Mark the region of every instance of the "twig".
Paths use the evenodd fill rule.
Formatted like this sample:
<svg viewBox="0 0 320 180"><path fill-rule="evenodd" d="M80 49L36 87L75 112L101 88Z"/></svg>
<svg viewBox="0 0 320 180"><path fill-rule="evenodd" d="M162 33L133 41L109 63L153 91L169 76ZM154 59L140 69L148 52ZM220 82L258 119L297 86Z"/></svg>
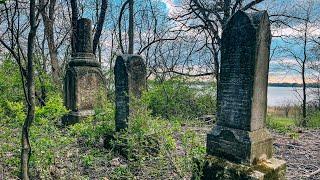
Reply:
<svg viewBox="0 0 320 180"><path fill-rule="evenodd" d="M320 173L320 167L319 169L313 172L308 175L305 176L308 177L308 178L317 174Z"/></svg>

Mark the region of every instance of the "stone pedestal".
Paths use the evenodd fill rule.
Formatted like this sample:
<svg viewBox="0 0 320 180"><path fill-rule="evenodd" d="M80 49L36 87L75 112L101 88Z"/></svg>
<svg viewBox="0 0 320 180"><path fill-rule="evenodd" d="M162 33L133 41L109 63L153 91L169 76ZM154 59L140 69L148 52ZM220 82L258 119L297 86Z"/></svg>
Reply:
<svg viewBox="0 0 320 180"><path fill-rule="evenodd" d="M137 55L124 54L118 56L116 60L114 69L115 79L116 104L116 112L115 116L116 126L116 130L118 131L127 127L128 118L131 110L130 107L130 98L140 98L142 94L143 90L145 90L146 86L146 66L144 60L141 56Z"/></svg>
<svg viewBox="0 0 320 180"><path fill-rule="evenodd" d="M263 161L253 166L246 165L232 162L218 157L208 155L205 160L205 164L202 170L203 176L199 175L195 174L192 179L196 179L200 176L202 180L285 180L286 165L285 161L279 160L272 158L267 161Z"/></svg>
<svg viewBox="0 0 320 180"><path fill-rule="evenodd" d="M253 164L261 159L267 159L272 157L272 149L273 147L272 138L270 134L266 128L264 128L254 131L247 131L225 127L217 125L214 128L211 133L207 134L207 153L213 155L227 159L234 162L246 164Z"/></svg>
<svg viewBox="0 0 320 180"><path fill-rule="evenodd" d="M97 98L99 93L106 93L106 83L105 78L102 73L100 63L96 59L93 53L92 45L91 28L91 21L87 19L79 19L77 25L76 48L76 52L68 63L64 80L64 104L71 112L63 118L63 124L72 124L78 122L82 119L94 114L94 107L97 103Z"/></svg>
<svg viewBox="0 0 320 180"><path fill-rule="evenodd" d="M259 164L263 162L272 162L270 167L276 167L276 170L265 173L259 169L256 173L257 177L260 173L262 180L270 176L275 177L283 177L279 173L285 172L285 162L272 159L272 153L273 147L272 138L266 127L267 93L269 62L271 35L268 15L265 11L249 14L242 11L239 11L230 18L222 34L221 61L220 77L218 86L217 105L217 122L213 129L207 136L207 153L213 157L217 157L221 158L226 162L239 163L239 165L253 169ZM212 177L211 173L216 174L225 174L224 169L218 170L214 168L218 164L213 164L213 166L205 167L213 171L206 171L206 177ZM249 173L244 179L251 177L251 173ZM236 170L232 168L228 170Z"/></svg>

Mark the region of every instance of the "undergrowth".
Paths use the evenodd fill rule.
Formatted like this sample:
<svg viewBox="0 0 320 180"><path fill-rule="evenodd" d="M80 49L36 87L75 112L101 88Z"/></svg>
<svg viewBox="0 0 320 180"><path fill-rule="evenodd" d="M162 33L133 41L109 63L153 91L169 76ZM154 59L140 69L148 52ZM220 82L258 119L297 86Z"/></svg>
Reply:
<svg viewBox="0 0 320 180"><path fill-rule="evenodd" d="M200 159L204 157L205 151L203 138L194 131L182 128L186 124L177 119L169 121L152 115L144 106L134 105L134 111L129 120L129 125L126 131L118 132L114 132L115 127L114 122L114 105L106 100L101 107L97 107L95 116L89 117L81 122L67 127L60 127L61 117L68 112L64 107L60 96L56 95L49 95L46 107L36 107L36 117L30 130L31 137L32 155L30 161L32 179L54 179L61 178L84 179L104 178L113 179L131 179L135 178L142 179L151 177L155 179L166 179L171 177L180 178L190 177L194 167L194 159ZM0 114L2 118L0 126L0 169L3 169L5 178L10 179L17 179L19 175L20 155L20 141L21 127L25 117L25 107L23 103L19 103L8 101L1 102ZM106 138L112 134L112 139ZM111 145L106 148L106 144Z"/></svg>
<svg viewBox="0 0 320 180"><path fill-rule="evenodd" d="M267 116L267 126L272 129L277 131L278 132L285 133L289 133L293 131L294 127L296 127L294 119L281 117L269 116Z"/></svg>

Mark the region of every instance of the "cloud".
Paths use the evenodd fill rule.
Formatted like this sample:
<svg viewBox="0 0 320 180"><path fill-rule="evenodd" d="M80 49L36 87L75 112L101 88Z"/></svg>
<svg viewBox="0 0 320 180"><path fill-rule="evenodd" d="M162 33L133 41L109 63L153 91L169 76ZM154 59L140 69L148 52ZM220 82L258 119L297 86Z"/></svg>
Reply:
<svg viewBox="0 0 320 180"><path fill-rule="evenodd" d="M294 28L288 27L284 27L275 29L274 28L272 32L273 36L287 36L296 37L300 37L304 35L305 25L304 23L301 23L296 25L292 27ZM320 33L319 24L311 23L307 25L309 26L307 32L310 37L319 37L320 35Z"/></svg>
<svg viewBox="0 0 320 180"><path fill-rule="evenodd" d="M174 4L173 0L161 0L166 6L168 9L168 15L170 16L174 15L177 9L175 3Z"/></svg>

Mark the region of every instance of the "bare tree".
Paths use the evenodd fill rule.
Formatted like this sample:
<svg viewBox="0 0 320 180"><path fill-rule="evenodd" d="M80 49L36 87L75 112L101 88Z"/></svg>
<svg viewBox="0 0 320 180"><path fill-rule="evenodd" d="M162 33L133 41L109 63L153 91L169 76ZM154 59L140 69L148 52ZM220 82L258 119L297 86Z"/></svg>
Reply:
<svg viewBox="0 0 320 180"><path fill-rule="evenodd" d="M307 80L310 73L310 66L316 59L312 55L312 48L314 43L312 40L314 35L313 34L314 25L319 19L315 5L315 0L308 0L302 5L297 5L298 10L300 16L301 17L297 16L296 21L286 25L288 26L288 29L292 31L292 33L282 37L286 45L278 49L282 52L278 52L282 57L281 65L287 69L291 71L299 74L301 79L302 85L302 92L299 96L301 100L302 113L302 117L301 126L307 126L307 108L308 98L307 94L308 84Z"/></svg>
<svg viewBox="0 0 320 180"><path fill-rule="evenodd" d="M94 35L93 44L93 50L94 54L96 54L96 50L98 46L100 38L104 23L106 15L107 8L108 4L108 1L106 0L102 0L101 3L101 5L100 14L97 22L96 31ZM99 9L95 10L98 11L98 10Z"/></svg>
<svg viewBox="0 0 320 180"><path fill-rule="evenodd" d="M60 82L60 68L58 60L57 52L58 48L55 42L54 32L55 12L56 0L50 0L46 3L45 0L39 0L40 10L40 12L42 16L44 27L44 33L46 37L47 44L49 51L51 65L51 69L54 82L57 84L61 83Z"/></svg>
<svg viewBox="0 0 320 180"><path fill-rule="evenodd" d="M35 90L34 81L33 59L34 43L37 29L37 25L36 8L35 0L30 0L30 29L28 37L27 63L26 80L26 89L27 93L26 94L27 110L27 114L22 130L22 139L21 144L22 142L21 159L21 175L22 179L27 180L29 179L29 161L31 153L31 147L29 139L29 133L30 127L34 119L35 108L34 95Z"/></svg>
<svg viewBox="0 0 320 180"><path fill-rule="evenodd" d="M70 0L71 8L72 15L71 16L71 24L72 30L71 41L72 55L74 55L76 51L75 48L76 44L75 39L76 41L76 32L77 22L79 14L78 5L77 0Z"/></svg>
<svg viewBox="0 0 320 180"><path fill-rule="evenodd" d="M185 31L203 33L207 39L203 47L209 48L212 54L214 69L213 73L206 73L202 75L209 75L214 74L217 81L219 78L219 55L221 43L221 32L228 19L238 10L242 10L246 11L252 8L256 5L264 1L265 0L254 0L244 5L244 0L222 0L224 1L217 0L213 1L205 0L184 0L181 6L182 12L173 18L183 26L181 30Z"/></svg>

